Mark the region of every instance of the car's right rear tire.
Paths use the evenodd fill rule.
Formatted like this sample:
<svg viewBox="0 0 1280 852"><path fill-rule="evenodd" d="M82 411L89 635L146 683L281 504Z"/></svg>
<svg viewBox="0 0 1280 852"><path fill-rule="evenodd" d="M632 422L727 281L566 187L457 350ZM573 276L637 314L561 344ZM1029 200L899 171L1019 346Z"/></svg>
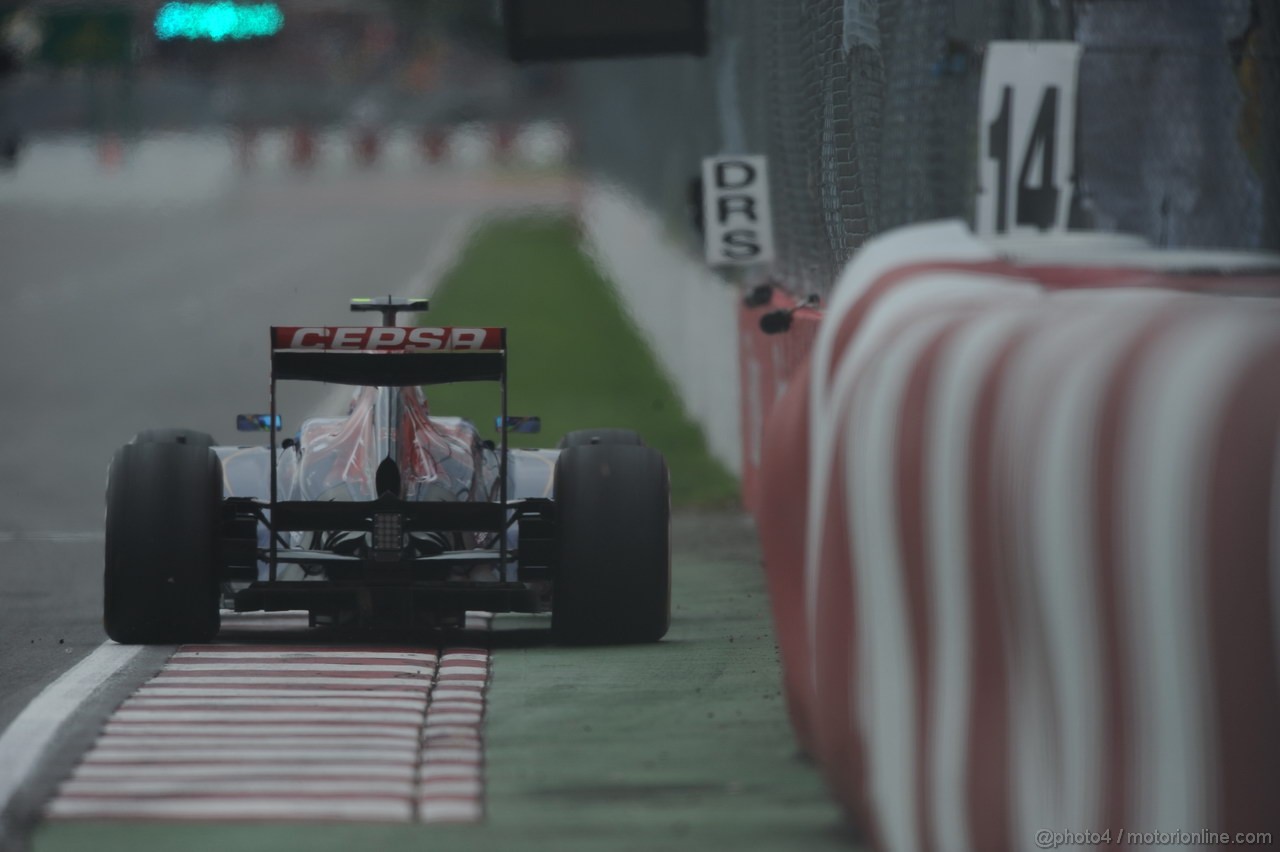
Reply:
<svg viewBox="0 0 1280 852"><path fill-rule="evenodd" d="M149 443L174 443L209 448L214 446L215 442L212 436L206 433L186 428L164 427L141 430L134 438L132 442L136 444Z"/></svg>
<svg viewBox="0 0 1280 852"><path fill-rule="evenodd" d="M649 447L620 444L570 446L561 453L556 464L554 489L559 535L559 559L554 573L552 628L557 641L572 644L609 644L655 642L667 632L670 619L670 510L668 470L661 453Z"/></svg>
<svg viewBox="0 0 1280 852"><path fill-rule="evenodd" d="M219 587L214 554L222 495L221 468L215 452L197 442L144 441L125 445L116 452L108 474L104 586L104 626L109 637L122 644L175 644L209 641L219 631Z"/></svg>
<svg viewBox="0 0 1280 852"><path fill-rule="evenodd" d="M614 444L644 446L644 442L639 433L633 430L620 428L594 428L577 430L566 433L560 440L557 446L561 449L583 445L604 444Z"/></svg>

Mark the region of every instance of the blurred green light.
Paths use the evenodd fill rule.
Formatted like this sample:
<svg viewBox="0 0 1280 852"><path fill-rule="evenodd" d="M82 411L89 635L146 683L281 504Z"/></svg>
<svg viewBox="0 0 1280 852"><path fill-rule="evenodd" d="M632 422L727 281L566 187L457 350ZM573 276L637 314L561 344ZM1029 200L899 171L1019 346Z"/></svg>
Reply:
<svg viewBox="0 0 1280 852"><path fill-rule="evenodd" d="M215 41L238 40L275 35L284 25L284 14L276 3L266 3L244 6L225 1L211 3L169 2L157 12L154 24L155 35L162 40L182 38L194 40L205 39Z"/></svg>

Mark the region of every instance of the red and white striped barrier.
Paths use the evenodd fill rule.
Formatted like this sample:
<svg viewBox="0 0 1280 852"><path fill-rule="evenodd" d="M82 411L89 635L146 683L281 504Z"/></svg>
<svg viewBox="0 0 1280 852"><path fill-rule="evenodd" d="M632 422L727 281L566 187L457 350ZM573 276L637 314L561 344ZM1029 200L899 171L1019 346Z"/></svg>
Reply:
<svg viewBox="0 0 1280 852"><path fill-rule="evenodd" d="M1280 510L1280 301L1278 273L1197 274L1186 266L1237 264L1224 256L1167 257L1103 243L1059 244L1088 262L1051 257L1053 244L1014 251L1032 259L1007 260L954 223L907 228L869 243L845 272L820 327L810 363L775 405L762 445L759 522L794 722L835 793L879 849L993 852L1051 846L1137 848L1164 839L1212 847L1259 832L1280 836Z"/></svg>

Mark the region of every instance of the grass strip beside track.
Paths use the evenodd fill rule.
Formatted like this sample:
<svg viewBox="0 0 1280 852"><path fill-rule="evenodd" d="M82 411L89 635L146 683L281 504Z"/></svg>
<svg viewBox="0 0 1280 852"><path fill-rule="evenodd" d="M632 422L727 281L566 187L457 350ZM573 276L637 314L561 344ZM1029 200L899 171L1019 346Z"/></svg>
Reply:
<svg viewBox="0 0 1280 852"><path fill-rule="evenodd" d="M591 427L633 428L666 456L672 473L672 499L677 506L730 504L737 500L737 481L709 454L701 431L687 416L680 401L611 288L580 249L575 227L565 218L526 218L493 221L476 233L457 265L434 292L431 312L421 322L431 325L508 326L510 347L509 412L514 415L541 415L544 429L540 435L511 435L512 446L551 446L568 430ZM432 413L464 416L474 421L488 437L499 408L495 386L482 383L428 387Z"/></svg>

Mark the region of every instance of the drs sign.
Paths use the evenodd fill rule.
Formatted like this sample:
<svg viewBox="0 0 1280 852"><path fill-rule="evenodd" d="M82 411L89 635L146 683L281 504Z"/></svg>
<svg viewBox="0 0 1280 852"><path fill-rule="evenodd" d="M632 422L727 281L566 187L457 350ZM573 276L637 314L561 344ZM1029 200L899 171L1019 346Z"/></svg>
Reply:
<svg viewBox="0 0 1280 852"><path fill-rule="evenodd" d="M712 265L751 265L771 262L774 258L774 250L766 156L722 156L704 158L703 163L703 213L707 262Z"/></svg>

